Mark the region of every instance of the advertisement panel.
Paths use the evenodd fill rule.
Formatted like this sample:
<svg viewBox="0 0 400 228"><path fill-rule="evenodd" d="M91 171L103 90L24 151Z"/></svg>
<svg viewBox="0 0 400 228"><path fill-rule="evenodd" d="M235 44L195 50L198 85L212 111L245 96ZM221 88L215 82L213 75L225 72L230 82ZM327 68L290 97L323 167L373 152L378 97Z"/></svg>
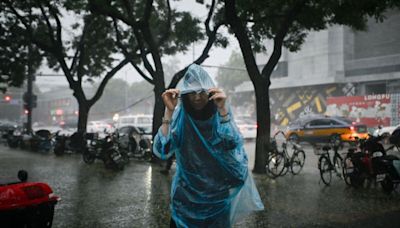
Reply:
<svg viewBox="0 0 400 228"><path fill-rule="evenodd" d="M346 96L338 97L327 97L327 105L326 114L334 116L343 116L348 118L356 122L359 122L365 124L369 127L376 127L380 125L385 126L391 125L391 121L393 112L392 108L391 95L387 94L381 94L377 95L353 96L344 97Z"/></svg>

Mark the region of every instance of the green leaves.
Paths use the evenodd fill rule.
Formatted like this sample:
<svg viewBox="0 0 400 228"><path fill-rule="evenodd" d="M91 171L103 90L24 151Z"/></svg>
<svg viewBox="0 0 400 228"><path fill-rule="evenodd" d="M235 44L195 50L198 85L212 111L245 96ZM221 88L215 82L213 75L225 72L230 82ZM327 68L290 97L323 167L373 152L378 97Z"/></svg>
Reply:
<svg viewBox="0 0 400 228"><path fill-rule="evenodd" d="M113 28L112 21L101 15L88 15L84 17L85 29L83 40L83 46L85 54L82 59L80 64L83 64L84 71L82 73L87 76L92 77L98 77L102 75L109 67L111 67L114 60L113 55L116 51L114 40L114 32ZM77 37L75 40L75 48L80 48L79 46L82 38L82 34L81 37Z"/></svg>
<svg viewBox="0 0 400 228"><path fill-rule="evenodd" d="M189 45L198 40L204 38L204 31L202 31L199 25L200 24L200 20L191 16L189 12L178 12L174 14L174 21L172 25L171 37L165 47L166 54L171 55L181 51L186 51Z"/></svg>
<svg viewBox="0 0 400 228"><path fill-rule="evenodd" d="M5 91L9 86L13 86L17 87L21 86L23 82L26 77L27 73L28 58L30 57L32 71L35 72L41 64L42 59L41 54L37 48L33 47L32 48L29 56L28 48L29 42L26 38L26 34L18 27L14 20L10 20L0 24L0 83L4 83L6 86L2 86L0 89L1 90ZM0 16L4 18L4 13Z"/></svg>

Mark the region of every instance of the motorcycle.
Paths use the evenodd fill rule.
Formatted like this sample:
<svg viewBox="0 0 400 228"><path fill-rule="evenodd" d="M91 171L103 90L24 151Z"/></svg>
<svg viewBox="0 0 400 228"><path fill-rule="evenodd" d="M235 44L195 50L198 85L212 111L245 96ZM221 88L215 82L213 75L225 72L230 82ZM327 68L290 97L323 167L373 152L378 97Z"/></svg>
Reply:
<svg viewBox="0 0 400 228"><path fill-rule="evenodd" d="M33 151L40 151L48 153L52 148L54 143L53 142L53 136L50 131L45 129L42 129L35 132L34 133L30 139L30 149Z"/></svg>
<svg viewBox="0 0 400 228"><path fill-rule="evenodd" d="M7 143L7 145L11 148L16 148L20 145L22 138L22 133L20 129L16 128L17 129L12 129L7 131L7 133L3 135Z"/></svg>
<svg viewBox="0 0 400 228"><path fill-rule="evenodd" d="M112 134L107 134L105 138L101 139L98 138L98 134L94 133L87 133L86 138L89 142L88 146L83 152L82 157L83 155L83 161L88 164L92 164L95 160L95 159L99 159L103 161L106 168L117 170L122 170L127 162L125 156L119 152L117 144L115 141L115 136Z"/></svg>
<svg viewBox="0 0 400 228"><path fill-rule="evenodd" d="M381 184L383 190L388 193L392 192L396 186L400 183L400 176L396 169L396 165L400 161L398 157L393 155L387 155L387 152L380 141L383 139L383 136L374 136L370 135L368 139L359 141L359 151L354 148L350 148L344 160L343 167L343 175L347 184L354 187L359 187L363 185L366 179L374 181Z"/></svg>
<svg viewBox="0 0 400 228"><path fill-rule="evenodd" d="M139 128L132 126L126 126L116 131L116 134L118 139L119 147L122 153L124 153L130 158L138 159L140 160L151 161L152 157L152 145L151 140L148 135L147 135Z"/></svg>
<svg viewBox="0 0 400 228"><path fill-rule="evenodd" d="M70 136L66 135L62 135L61 136L60 131L57 131L55 135L55 140L54 151L55 155L62 155L66 153L82 153L82 151L84 151L86 147L86 143L84 139L83 138L83 134L79 132L75 132Z"/></svg>

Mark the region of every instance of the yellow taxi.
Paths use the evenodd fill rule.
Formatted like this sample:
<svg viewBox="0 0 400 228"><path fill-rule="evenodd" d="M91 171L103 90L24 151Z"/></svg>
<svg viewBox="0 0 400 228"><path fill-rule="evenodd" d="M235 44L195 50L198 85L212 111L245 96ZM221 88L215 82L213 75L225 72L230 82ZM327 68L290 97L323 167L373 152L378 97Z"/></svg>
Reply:
<svg viewBox="0 0 400 228"><path fill-rule="evenodd" d="M368 138L368 133L366 125L353 122L350 120L343 117L317 116L313 116L309 117L305 117L297 120L288 125L288 130L285 136L290 140L298 142L308 142L313 143L330 142L334 142L337 140L344 142L352 142L358 139L364 139Z"/></svg>

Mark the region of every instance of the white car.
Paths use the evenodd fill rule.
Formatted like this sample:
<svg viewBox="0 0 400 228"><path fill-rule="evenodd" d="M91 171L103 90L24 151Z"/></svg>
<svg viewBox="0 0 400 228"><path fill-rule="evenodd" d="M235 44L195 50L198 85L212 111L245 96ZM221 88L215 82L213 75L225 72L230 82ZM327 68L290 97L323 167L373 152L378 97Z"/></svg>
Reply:
<svg viewBox="0 0 400 228"><path fill-rule="evenodd" d="M381 127L381 126L376 129L373 134L375 136L379 136L383 135L390 136L396 128L400 127L400 123L399 125L393 126Z"/></svg>
<svg viewBox="0 0 400 228"><path fill-rule="evenodd" d="M112 125L106 122L102 121L89 121L87 125L87 132L91 133L100 132L105 132L103 131L112 132L114 130Z"/></svg>
<svg viewBox="0 0 400 228"><path fill-rule="evenodd" d="M134 126L141 129L142 130L146 133L148 134L150 133L151 134L152 127L153 117L152 115L140 114L136 115L132 115L124 116L119 117L118 121L117 122L117 127L120 128L126 126Z"/></svg>
<svg viewBox="0 0 400 228"><path fill-rule="evenodd" d="M252 122L241 119L236 119L235 121L244 139L254 139L256 138L257 130L257 124Z"/></svg>

